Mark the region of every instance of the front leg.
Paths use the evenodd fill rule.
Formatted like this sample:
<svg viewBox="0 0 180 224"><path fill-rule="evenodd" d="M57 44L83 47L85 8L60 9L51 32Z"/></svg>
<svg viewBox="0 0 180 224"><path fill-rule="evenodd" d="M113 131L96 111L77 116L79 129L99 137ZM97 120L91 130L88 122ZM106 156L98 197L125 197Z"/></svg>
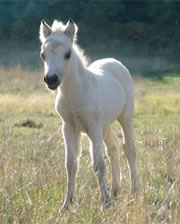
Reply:
<svg viewBox="0 0 180 224"><path fill-rule="evenodd" d="M78 131L72 126L68 124L64 123L63 128L63 133L65 144L65 163L67 175L67 191L65 199L63 204L63 208L68 208L69 204L73 202L73 199L75 191L75 183L76 175L78 167L78 163L80 152L80 132Z"/></svg>

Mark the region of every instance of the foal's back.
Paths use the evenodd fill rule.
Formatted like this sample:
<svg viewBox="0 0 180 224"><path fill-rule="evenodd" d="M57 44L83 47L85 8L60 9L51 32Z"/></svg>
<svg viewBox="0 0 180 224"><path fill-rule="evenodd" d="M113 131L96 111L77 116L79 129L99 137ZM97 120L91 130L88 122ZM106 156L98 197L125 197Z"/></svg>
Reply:
<svg viewBox="0 0 180 224"><path fill-rule="evenodd" d="M130 95L128 96L131 97L133 96L133 83L132 78L127 68L119 61L113 58L107 58L103 59L97 60L91 64L88 68L90 71L97 72L97 74L104 75L102 76L107 76L110 78L114 78L122 84L125 91L126 95Z"/></svg>

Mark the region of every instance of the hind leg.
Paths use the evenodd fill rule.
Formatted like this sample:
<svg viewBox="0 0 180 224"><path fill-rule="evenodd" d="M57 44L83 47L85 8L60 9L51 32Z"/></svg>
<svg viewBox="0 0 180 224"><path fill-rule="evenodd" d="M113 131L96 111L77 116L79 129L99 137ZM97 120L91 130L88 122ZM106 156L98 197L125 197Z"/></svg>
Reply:
<svg viewBox="0 0 180 224"><path fill-rule="evenodd" d="M120 154L120 149L118 139L115 133L112 128L113 127L109 127L105 129L104 134L104 141L106 145L107 149L107 154L110 160L111 164L111 168L112 176L111 175L112 181L112 185L111 194L112 198L116 198L118 195L120 191Z"/></svg>
<svg viewBox="0 0 180 224"><path fill-rule="evenodd" d="M136 193L137 189L137 181L136 164L136 149L134 140L133 135L133 121L132 117L128 117L128 118L124 116L119 119L118 119L122 127L123 139L123 148L128 161L129 168L131 180L131 193L134 195Z"/></svg>
<svg viewBox="0 0 180 224"><path fill-rule="evenodd" d="M88 136L90 140L90 151L92 162L94 173L96 174L99 185L99 186L101 193L101 197L105 207L108 205L109 196L108 194L104 176L105 176L105 166L103 156L103 135L101 126L97 124L93 124L93 122L89 125L89 129Z"/></svg>

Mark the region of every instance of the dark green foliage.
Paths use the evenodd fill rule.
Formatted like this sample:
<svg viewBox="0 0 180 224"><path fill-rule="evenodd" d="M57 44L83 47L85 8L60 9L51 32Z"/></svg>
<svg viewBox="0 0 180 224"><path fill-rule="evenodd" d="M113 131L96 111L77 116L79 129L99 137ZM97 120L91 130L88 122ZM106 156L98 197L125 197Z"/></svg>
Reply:
<svg viewBox="0 0 180 224"><path fill-rule="evenodd" d="M180 43L180 1L164 0L138 0L134 1L128 0L78 0L74 1L68 0L31 0L27 1L23 0L0 0L0 38L6 40L16 40L21 41L25 40L31 42L38 43L38 37L39 25L42 18L51 24L55 18L66 22L70 18L76 21L76 22L80 28L79 38L82 45L111 41L124 40L138 42L143 42L143 44L148 45L150 49L165 48L170 48L174 50L175 54L178 54L180 46L175 46L175 43Z"/></svg>

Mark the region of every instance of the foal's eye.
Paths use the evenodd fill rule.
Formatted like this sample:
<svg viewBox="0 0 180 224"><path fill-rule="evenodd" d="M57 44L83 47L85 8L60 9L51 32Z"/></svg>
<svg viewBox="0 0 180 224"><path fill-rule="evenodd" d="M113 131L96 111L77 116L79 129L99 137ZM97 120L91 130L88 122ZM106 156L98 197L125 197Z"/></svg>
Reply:
<svg viewBox="0 0 180 224"><path fill-rule="evenodd" d="M42 54L41 52L40 57L44 62L45 58L45 57L43 53Z"/></svg>
<svg viewBox="0 0 180 224"><path fill-rule="evenodd" d="M71 56L71 51L68 51L65 55L65 59L69 59Z"/></svg>

